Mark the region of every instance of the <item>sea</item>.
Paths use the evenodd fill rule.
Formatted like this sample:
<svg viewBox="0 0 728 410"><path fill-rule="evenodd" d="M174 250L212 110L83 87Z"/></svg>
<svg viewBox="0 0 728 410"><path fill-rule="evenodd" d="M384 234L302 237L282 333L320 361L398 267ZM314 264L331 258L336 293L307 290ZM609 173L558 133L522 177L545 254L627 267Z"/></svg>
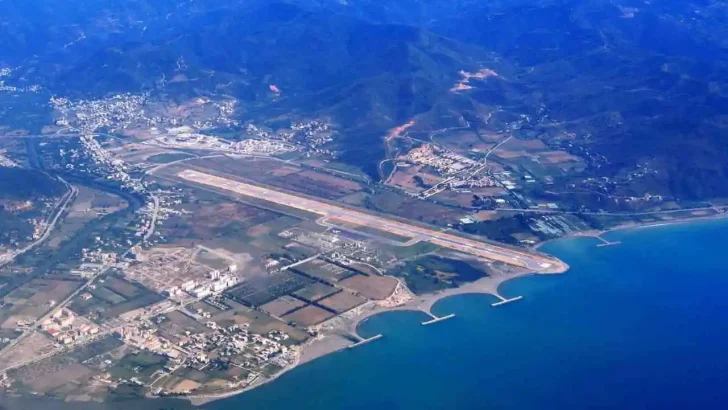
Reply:
<svg viewBox="0 0 728 410"><path fill-rule="evenodd" d="M728 221L710 221L609 232L604 237L622 244L598 248L595 238L570 238L548 243L541 250L565 260L572 268L564 275L523 277L503 284L500 292L507 297L524 296L521 301L493 308L493 296L472 294L455 296L439 301L433 309L439 315L454 313L454 318L428 326L419 324L427 317L419 312L391 312L372 317L359 326L362 336L384 334L380 340L326 356L288 372L275 381L240 395L204 405L211 410L308 410L375 409L409 410L438 409L728 409Z"/></svg>
<svg viewBox="0 0 728 410"><path fill-rule="evenodd" d="M425 327L420 323L428 318L422 312L389 312L370 318L359 326L361 336L384 334L382 338L368 344L334 353L303 365L254 390L201 406L210 410L469 410L512 409L516 410L651 409L728 409L728 219L609 232L604 237L622 244L598 248L599 240L592 238L567 238L548 243L541 250L564 260L572 267L566 274L517 278L502 285L500 291L506 297L523 296L523 300L493 308L494 296L474 294L453 296L440 301L433 307L436 315L455 314L454 318ZM190 410L189 402L177 400L146 400L97 403L67 403L43 400L0 399L0 409L21 410Z"/></svg>

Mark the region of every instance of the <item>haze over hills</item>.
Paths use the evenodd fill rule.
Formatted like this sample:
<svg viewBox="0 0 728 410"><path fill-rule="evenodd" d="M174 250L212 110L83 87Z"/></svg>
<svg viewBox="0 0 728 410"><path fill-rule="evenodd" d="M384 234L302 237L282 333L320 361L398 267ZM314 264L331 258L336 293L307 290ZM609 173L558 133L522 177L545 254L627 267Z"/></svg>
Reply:
<svg viewBox="0 0 728 410"><path fill-rule="evenodd" d="M350 144L345 140L339 142L343 157L364 168L371 168L383 155L382 137L389 129L442 102L463 69L473 70L494 57L482 49L462 44L415 27L392 24L378 24L325 10L305 10L296 5L275 2L255 7L247 3L199 12L194 5L152 9L139 8L134 15L147 20L143 26L130 17L119 22L113 12L123 15L125 11L96 10L88 20L91 27L77 31L94 33L94 25L114 21L115 29L107 26L79 42L80 46L59 47L60 43L72 38L71 34L24 61L32 63L15 73L16 77L47 85L54 92L61 95L98 97L113 92L130 92L156 89L167 81L166 92L186 94L226 93L248 102L247 114L258 112L265 116L292 111L335 116L344 129L353 129L352 140L369 136L365 144ZM272 83L283 90L281 98L272 99L269 87ZM69 27L45 28L49 32L66 32ZM5 42L18 43L16 37ZM174 82L176 75L185 81ZM163 17L168 10L172 18Z"/></svg>
<svg viewBox="0 0 728 410"><path fill-rule="evenodd" d="M433 309L438 300L465 293L491 293L494 309L532 296L499 291L503 283L525 275L566 273L568 264L543 253L557 249L541 244L569 236L567 258L586 258L612 270L621 263L647 269L643 251L656 250L646 241L634 262L611 257L634 246L612 229L725 217L728 213L728 148L727 5L719 1L635 0L143 0L0 0L0 257L0 395L133 407L136 398L182 397L201 403L261 386L293 368L328 353L373 342L381 336L357 331L365 320L388 310L414 310L426 314L418 329L456 317ZM336 386L311 391L312 376L294 394L293 406L340 394L342 377L359 374L347 364L348 375L326 369ZM655 331L648 331L637 352L654 351ZM561 344L566 358L575 358L570 344ZM654 257L655 272L662 272L664 258ZM403 346L420 363L423 353ZM674 368L674 355L666 355L665 368ZM365 396L379 388L363 383ZM502 349L481 349L503 358ZM563 363L548 354L549 367ZM669 319L668 331L683 331ZM423 402L418 381L416 407ZM612 380L624 384L624 371ZM269 401L252 400L269 410Z"/></svg>
<svg viewBox="0 0 728 410"><path fill-rule="evenodd" d="M388 130L413 118L431 112L457 113L475 118L471 125L499 130L510 124L507 118L487 125L477 120L480 105L505 111L505 118L531 117L531 121L519 125L521 137L546 138L566 132L581 136L574 143L605 156L607 161L591 171L598 175L617 176L648 161L658 172L633 190L690 198L703 198L728 195L727 143L725 117L728 107L726 82L725 5L712 1L655 4L630 1L502 1L398 2L317 0L278 2L244 1L185 2L136 0L117 5L102 1L38 2L2 2L1 62L20 67L13 75L19 83L40 83L58 96L99 96L118 92L163 91L172 95L228 94L247 102L245 116L270 116L291 112L332 117L345 132L336 143L342 159L376 176L375 167L384 154L382 139ZM466 95L448 92L462 71L486 67L502 75L477 87ZM283 91L279 98L271 98L271 83Z"/></svg>
<svg viewBox="0 0 728 410"><path fill-rule="evenodd" d="M551 115L571 131L592 133L591 148L605 155L611 163L601 170L613 175L641 161L657 161L664 174L656 177L653 187L662 193L695 198L726 195L728 187L724 181L728 175L723 158L728 147L723 119L728 109L725 75L728 47L725 41L726 5L716 1L680 2L602 1L500 1L483 3L466 1L440 2L408 2L385 6L375 1L359 0L338 4L338 8L365 18L378 19L385 14L388 21L421 26L439 34L498 53L508 62L528 70L520 79L542 93Z"/></svg>

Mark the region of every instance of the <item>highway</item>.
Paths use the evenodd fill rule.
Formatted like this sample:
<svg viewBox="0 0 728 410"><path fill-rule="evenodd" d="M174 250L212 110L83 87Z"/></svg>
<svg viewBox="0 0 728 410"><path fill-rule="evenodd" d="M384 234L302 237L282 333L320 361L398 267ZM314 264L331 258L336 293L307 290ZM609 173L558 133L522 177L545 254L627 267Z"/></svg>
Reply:
<svg viewBox="0 0 728 410"><path fill-rule="evenodd" d="M176 175L181 178L188 181L217 188L317 214L327 217L334 217L348 223L371 227L398 235L415 238L449 249L454 250L490 260L497 261L528 269L535 272L565 271L566 265L559 261L538 254L482 242L438 231L430 228L414 225L327 203L229 179L193 170L185 170Z"/></svg>

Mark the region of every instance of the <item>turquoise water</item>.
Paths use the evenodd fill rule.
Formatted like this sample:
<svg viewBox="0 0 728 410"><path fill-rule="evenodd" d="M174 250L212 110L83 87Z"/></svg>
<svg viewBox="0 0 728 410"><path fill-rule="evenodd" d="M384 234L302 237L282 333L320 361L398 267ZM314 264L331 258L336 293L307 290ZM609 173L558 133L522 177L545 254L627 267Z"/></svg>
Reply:
<svg viewBox="0 0 728 410"><path fill-rule="evenodd" d="M508 282L500 289L505 296L524 295L524 300L496 308L489 307L495 298L483 295L465 295L445 299L434 306L437 314L455 313L457 317L428 327L419 325L426 316L413 312L392 312L373 317L361 326L362 335L385 334L384 338L367 345L330 355L289 372L275 382L236 397L209 404L206 408L221 410L240 409L282 410L385 409L625 409L728 409L728 267L726 263L728 228L727 222L710 222L609 233L608 239L621 240L623 245L597 248L595 239L582 238L568 239L549 244L542 250L555 254L573 267L565 276L529 277Z"/></svg>

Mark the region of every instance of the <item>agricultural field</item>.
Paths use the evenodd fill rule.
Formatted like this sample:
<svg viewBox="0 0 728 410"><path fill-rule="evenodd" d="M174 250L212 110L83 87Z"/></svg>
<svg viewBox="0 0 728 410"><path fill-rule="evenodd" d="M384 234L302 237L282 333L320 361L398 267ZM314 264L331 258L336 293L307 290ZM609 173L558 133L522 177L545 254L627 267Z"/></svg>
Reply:
<svg viewBox="0 0 728 410"><path fill-rule="evenodd" d="M164 357L150 352L142 351L132 351L123 357L122 359L106 370L114 379L127 380L135 379L141 382L146 383L150 381L153 374L163 368L168 360Z"/></svg>
<svg viewBox="0 0 728 410"><path fill-rule="evenodd" d="M11 366L47 353L53 350L55 346L55 342L50 338L44 334L39 332L34 332L23 340L22 343L15 343L10 349L3 351L3 353L0 357L0 366L4 367Z"/></svg>
<svg viewBox="0 0 728 410"><path fill-rule="evenodd" d="M91 221L104 216L127 208L128 204L124 199L118 196L105 192L84 186L79 185L76 199L72 202L67 214L59 226L57 230L52 233L46 245L53 249L58 248L62 241L73 236Z"/></svg>
<svg viewBox="0 0 728 410"><path fill-rule="evenodd" d="M305 287L315 281L304 276L288 271L284 271L271 275L246 282L225 292L227 296L247 306L256 307L264 305L274 300L283 295L287 295Z"/></svg>
<svg viewBox="0 0 728 410"><path fill-rule="evenodd" d="M16 289L4 298L4 302L0 310L0 328L16 328L20 323L27 322L32 322L39 318L49 310L54 304L63 300L72 294L82 284L78 281L74 280L36 279L23 285Z"/></svg>
<svg viewBox="0 0 728 410"><path fill-rule="evenodd" d="M215 321L219 326L242 325L248 325L250 332L260 334L266 334L272 330L278 330L286 333L291 337L283 343L290 345L302 342L308 339L309 335L305 332L299 329L295 328L280 320L274 318L264 313L239 303L231 299L227 299L223 302L230 307L230 309L212 316L211 320Z"/></svg>
<svg viewBox="0 0 728 410"><path fill-rule="evenodd" d="M373 300L383 300L390 296L394 291L398 283L396 279L388 276L368 275L355 275L338 283L342 286L359 294L360 295Z"/></svg>
<svg viewBox="0 0 728 410"><path fill-rule="evenodd" d="M246 236L249 229L255 226L274 219L279 215L269 211L242 203L220 198L204 198L205 194L201 199L190 199L190 203L185 203L180 206L186 211L180 215L175 215L169 218L162 227L160 231L168 240L172 244L188 245L192 242L198 243L200 242L232 237L241 239Z"/></svg>
<svg viewBox="0 0 728 410"><path fill-rule="evenodd" d="M173 372L171 376L165 379L163 385L166 390L175 393L183 393L193 391L197 393L201 393L218 391L227 387L229 383L237 382L246 378L250 373L250 371L237 366L213 363L202 371L192 368L186 367L182 367Z"/></svg>
<svg viewBox="0 0 728 410"><path fill-rule="evenodd" d="M92 397L103 398L108 392L93 381L100 379L101 373L98 364L100 356L111 357L107 353L121 347L122 343L111 337L107 337L65 353L39 361L25 367L11 370L8 375L16 380L15 385L20 391L31 391L44 394L53 397L67 397L74 396L83 397L87 400Z"/></svg>
<svg viewBox="0 0 728 410"><path fill-rule="evenodd" d="M17 380L17 388L45 394L50 396L67 394L82 385L88 382L89 378L94 374L93 370L79 363L62 360L54 360L33 365L26 367L19 371L11 373L12 377Z"/></svg>
<svg viewBox="0 0 728 410"><path fill-rule="evenodd" d="M317 303L338 313L343 313L356 307L359 306L367 301L366 299L359 296L357 296L346 291L342 291L326 298L319 300Z"/></svg>
<svg viewBox="0 0 728 410"><path fill-rule="evenodd" d="M178 311L174 311L155 318L158 325L160 337L161 336L175 343L177 343L189 334L194 334L207 333L211 331L210 329L206 327L198 321L187 315Z"/></svg>
<svg viewBox="0 0 728 410"><path fill-rule="evenodd" d="M304 275L318 279L330 283L335 283L355 274L355 272L351 270L320 259L316 259L299 265L291 269Z"/></svg>
<svg viewBox="0 0 728 410"><path fill-rule="evenodd" d="M293 293L298 297L304 299L310 302L314 302L339 291L339 290L331 286L318 282L310 285Z"/></svg>
<svg viewBox="0 0 728 410"><path fill-rule="evenodd" d="M271 315L276 317L280 317L294 310L302 307L306 305L306 303L298 299L286 295L279 298L275 300L265 304L260 307L263 311Z"/></svg>
<svg viewBox="0 0 728 410"><path fill-rule="evenodd" d="M438 184L443 181L442 177L426 171L425 167L417 165L405 166L398 165L384 184L411 193L418 193Z"/></svg>
<svg viewBox="0 0 728 410"><path fill-rule="evenodd" d="M85 291L74 297L69 307L74 313L92 320L102 322L115 318L128 312L154 304L164 299L161 295L137 283L133 283L115 276L107 276L92 283Z"/></svg>
<svg viewBox="0 0 728 410"><path fill-rule="evenodd" d="M463 213L461 209L449 207L431 202L423 201L400 192L396 192L380 190L374 195L370 195L364 203L364 207L380 213L389 214L404 218L435 225L439 225L456 224Z"/></svg>
<svg viewBox="0 0 728 410"><path fill-rule="evenodd" d="M306 327L318 324L334 316L335 314L329 311L313 305L309 305L297 310L283 317L283 319L297 324L297 325Z"/></svg>

